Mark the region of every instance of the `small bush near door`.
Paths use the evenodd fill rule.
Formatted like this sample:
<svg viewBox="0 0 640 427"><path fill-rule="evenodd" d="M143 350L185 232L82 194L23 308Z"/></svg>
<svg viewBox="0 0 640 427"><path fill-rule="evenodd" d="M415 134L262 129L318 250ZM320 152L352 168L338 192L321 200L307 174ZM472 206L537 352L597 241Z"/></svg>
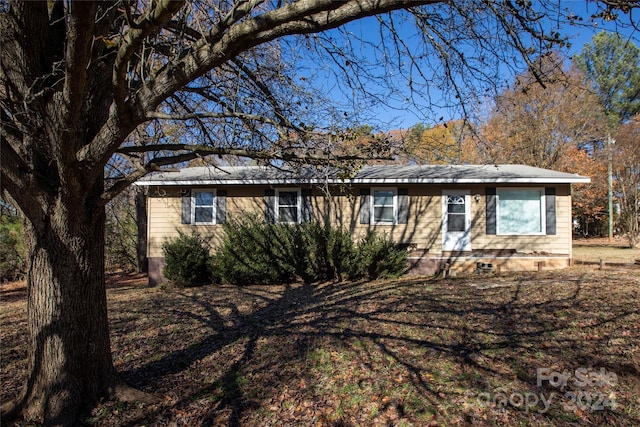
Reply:
<svg viewBox="0 0 640 427"><path fill-rule="evenodd" d="M355 247L354 257L349 266L348 270L350 279L366 277L370 279L397 277L401 275L406 270L407 262L407 252L399 247L385 235L373 232L369 232Z"/></svg>

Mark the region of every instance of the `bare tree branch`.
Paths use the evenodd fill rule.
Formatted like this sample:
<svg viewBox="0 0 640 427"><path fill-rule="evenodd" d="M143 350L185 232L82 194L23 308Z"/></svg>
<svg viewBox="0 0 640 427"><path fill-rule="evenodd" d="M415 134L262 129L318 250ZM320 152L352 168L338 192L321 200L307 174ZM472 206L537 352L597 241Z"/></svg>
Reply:
<svg viewBox="0 0 640 427"><path fill-rule="evenodd" d="M0 192L4 193L7 192L19 205L33 198L40 197L40 195L34 195L29 190L29 183L24 181L24 171L30 168L13 148L4 137L0 137L0 161L2 165L0 176ZM11 165L11 167L6 166Z"/></svg>
<svg viewBox="0 0 640 427"><path fill-rule="evenodd" d="M339 162L344 161L363 160L363 155L337 155L327 152L321 154L311 153L302 153L282 151L274 151L254 150L235 148L214 147L189 144L156 144L158 145L135 146L128 146L119 148L117 152L121 154L126 154L139 153L153 151L171 151L173 152L186 151L193 153L199 156L214 155L230 155L255 159L274 160L278 160L294 162L297 161L318 164L325 164L329 160L333 160ZM370 160L393 160L389 157L371 157ZM180 159L163 165L177 163L184 161L181 156ZM163 159L163 161L168 161L169 157Z"/></svg>
<svg viewBox="0 0 640 427"><path fill-rule="evenodd" d="M127 108L125 107L126 87L124 82L128 64L135 51L140 47L146 37L161 30L162 28L184 4L184 0L175 1L173 0L162 0L151 3L156 5L136 22L135 26L129 28L122 37L119 47L114 67L112 82L114 89L114 100L121 115L127 114Z"/></svg>
<svg viewBox="0 0 640 427"><path fill-rule="evenodd" d="M179 61L161 70L154 76L153 85L147 85L140 91L136 101L141 105L144 111L151 111L171 93L203 74L208 70L236 56L238 52L243 51L286 35L311 33L333 28L351 20L399 8L416 6L435 2L424 0L351 0L343 2L334 2L330 0L303 0L265 13L240 23L220 38L209 37L195 44L189 54ZM216 41L209 44L210 38Z"/></svg>
<svg viewBox="0 0 640 427"><path fill-rule="evenodd" d="M272 120L267 117L260 115L245 114L241 112L215 113L206 113L176 114L172 114L156 112L146 114L148 119L153 119L176 120L182 121L194 119L215 118L215 119L228 118L239 118L243 120L256 121L276 126L283 124L281 122Z"/></svg>
<svg viewBox="0 0 640 427"><path fill-rule="evenodd" d="M273 108L279 124L289 127L294 127L288 120L285 114L281 109L279 104L272 92L267 85L262 83L258 77L238 58L234 58L232 61L244 74L250 82L251 82L256 86Z"/></svg>
<svg viewBox="0 0 640 427"><path fill-rule="evenodd" d="M109 157L132 130L163 101L170 95L209 70L235 57L241 52L283 36L321 31L338 26L351 20L404 7L411 7L435 2L424 0L351 0L344 2L335 2L328 0L303 0L262 14L236 24L220 37L208 37L195 43L184 57L163 67L145 83L127 103L128 107L124 110L130 114L126 119L132 121L129 125L114 115L120 114L120 108L111 111L111 116L91 143L81 149L76 156L79 162L95 165L105 164ZM133 32L129 39L125 39L125 47L141 41ZM116 80L119 84L115 91L121 90L122 70L119 66ZM164 10L155 15L157 19L169 18L170 13ZM121 49L122 62L129 55ZM114 135L114 129L123 130Z"/></svg>
<svg viewBox="0 0 640 427"><path fill-rule="evenodd" d="M178 164L201 157L214 155L221 156L226 155L265 160L275 160L316 165L326 165L328 161L338 163L352 161L375 160L394 160L390 156L373 156L365 159L362 155L334 155L329 152L319 154L315 153L277 152L257 151L245 149L214 147L185 144L156 144L158 145L130 146L119 148L118 153L126 155L151 151L168 151L172 152L187 151L181 154L176 154L171 156L157 157L123 177L115 181L110 188L105 191L101 201L106 204L110 200L117 195L124 189L149 173L155 171L160 171L162 166Z"/></svg>

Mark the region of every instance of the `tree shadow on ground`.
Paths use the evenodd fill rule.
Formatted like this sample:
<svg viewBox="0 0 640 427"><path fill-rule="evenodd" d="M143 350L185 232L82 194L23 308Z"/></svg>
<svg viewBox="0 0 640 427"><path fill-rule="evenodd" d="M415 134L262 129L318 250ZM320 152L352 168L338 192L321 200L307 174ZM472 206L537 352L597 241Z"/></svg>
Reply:
<svg viewBox="0 0 640 427"><path fill-rule="evenodd" d="M575 369L579 367L603 367L622 376L640 377L636 362L627 356L640 336L639 330L628 327L640 317L638 300L595 300L589 295L592 283L585 288L584 277L558 283L534 275L489 281L477 278L442 281L410 279L389 282L355 283L297 284L279 287L221 287L174 291L161 294L162 298L129 315L149 319L148 328L157 327L159 332L145 345L158 350L123 369L123 378L132 385L147 391L171 395L172 386L180 390L164 408L130 421L128 426L150 421L148 417L174 419L181 411L191 412L183 421L190 424L239 426L251 422L252 417L278 417L274 422L306 420L328 425L353 425L374 419L336 414L336 407L349 411L340 400L352 385L363 398L383 399L376 408L379 416L386 415L390 419L427 420L442 415L442 401L461 402L466 394L477 395L506 385L536 390L536 368ZM346 370L352 378L336 380L330 376ZM554 422L556 413L544 413L547 422ZM469 423L477 413L465 414ZM382 389L397 385L397 392Z"/></svg>

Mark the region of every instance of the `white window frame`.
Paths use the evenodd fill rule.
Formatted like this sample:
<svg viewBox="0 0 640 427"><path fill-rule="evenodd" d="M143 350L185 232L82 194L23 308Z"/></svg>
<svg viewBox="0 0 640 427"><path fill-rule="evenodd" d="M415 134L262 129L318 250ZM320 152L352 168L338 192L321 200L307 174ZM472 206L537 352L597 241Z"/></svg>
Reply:
<svg viewBox="0 0 640 427"><path fill-rule="evenodd" d="M370 223L376 225L396 225L398 216L398 192L396 187L372 187L371 190L370 205L371 219ZM376 221L375 216L375 191L393 191L393 216L392 221ZM389 206L387 205L379 205L382 206Z"/></svg>
<svg viewBox="0 0 640 427"><path fill-rule="evenodd" d="M281 188L275 190L275 200L274 213L275 223L292 224L300 224L302 221L302 205L301 188ZM280 192L297 192L296 199L297 217L297 221L293 222L285 221L280 222L280 215L279 211L280 205ZM283 205L286 206L293 206L291 205Z"/></svg>
<svg viewBox="0 0 640 427"><path fill-rule="evenodd" d="M198 225L216 225L217 205L217 194L216 189L194 189L191 193L191 224ZM212 217L210 222L196 222L196 207L211 207L212 211ZM196 193L212 193L213 196L212 201L212 205L208 205L196 206Z"/></svg>
<svg viewBox="0 0 640 427"><path fill-rule="evenodd" d="M545 187L498 187L496 190L497 201L496 199L496 235L513 236L546 235L546 206ZM540 231L536 232L505 232L501 230L500 199L500 195L501 191L520 191L526 190L529 191L538 191L540 195Z"/></svg>

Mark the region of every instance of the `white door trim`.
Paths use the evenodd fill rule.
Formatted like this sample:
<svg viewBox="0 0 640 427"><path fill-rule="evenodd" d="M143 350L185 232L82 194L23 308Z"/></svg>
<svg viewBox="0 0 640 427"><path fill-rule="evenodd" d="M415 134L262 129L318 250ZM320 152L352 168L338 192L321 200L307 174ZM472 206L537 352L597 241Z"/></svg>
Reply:
<svg viewBox="0 0 640 427"><path fill-rule="evenodd" d="M471 203L470 190L442 190L442 251L471 251ZM450 196L461 196L460 201L464 203L464 230L458 231L448 231L449 216L448 201Z"/></svg>

